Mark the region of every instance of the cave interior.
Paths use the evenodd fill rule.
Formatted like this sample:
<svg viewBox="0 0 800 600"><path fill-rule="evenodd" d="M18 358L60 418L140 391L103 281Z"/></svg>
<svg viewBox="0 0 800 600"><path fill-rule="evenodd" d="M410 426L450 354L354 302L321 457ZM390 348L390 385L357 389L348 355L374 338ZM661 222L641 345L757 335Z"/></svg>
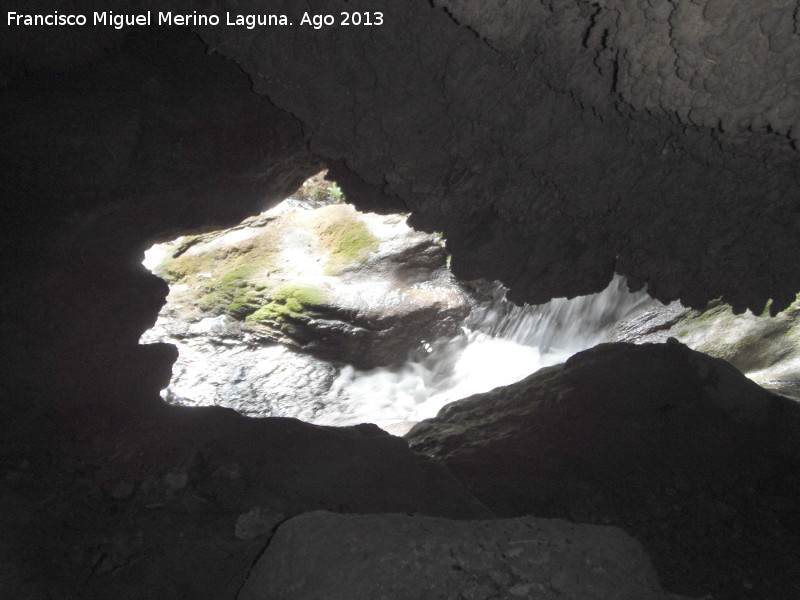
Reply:
<svg viewBox="0 0 800 600"><path fill-rule="evenodd" d="M324 167L361 211L410 213L414 228L445 234L456 277L501 280L516 302L537 303L601 291L616 272L657 300L699 307L719 298L738 312L782 312L800 292L800 3L790 0L578 0L529 2L309 0L303 3L264 1L257 12L292 15L367 11L383 13L381 26L29 27L5 24L0 32L0 101L4 211L2 321L3 365L0 584L8 598L246 598L244 583L278 523L316 509L348 514L407 514L470 520L533 515L620 526L644 543L665 589L693 597L787 599L800 595L800 424L796 404L754 388L723 366L697 367L701 360L685 348L608 348L564 368L578 402L619 402L618 413L565 408L541 442L562 460L613 479L635 453L651 467L668 457L670 482L648 480L648 494L633 495L625 517L611 518L613 490L591 510L560 511L581 488L560 488L506 440L476 451L468 438L445 431L411 445L421 451L437 448L444 460L434 460L368 424L345 428L316 427L290 419L249 419L218 407L191 409L165 405L159 397L176 356L173 345L137 343L154 322L168 292L167 284L141 266L143 251L153 243L227 227L282 200ZM607 462L586 459L601 442L587 434L583 445L565 442L596 423L610 431L636 409L620 387L658 400L658 415L679 414L652 437L652 446L615 447ZM222 14L242 9L234 0L168 1L157 9ZM258 506L273 516L258 534L233 535L235 523ZM100 2L42 2L37 12L84 12ZM152 2L127 0L114 4L117 13L144 13ZM518 463L531 470L523 484L496 485L486 474L512 482ZM670 506L713 507L673 521ZM708 395L718 407L669 410ZM676 364L694 365L707 379L687 376ZM638 484L622 477L623 493Z"/></svg>

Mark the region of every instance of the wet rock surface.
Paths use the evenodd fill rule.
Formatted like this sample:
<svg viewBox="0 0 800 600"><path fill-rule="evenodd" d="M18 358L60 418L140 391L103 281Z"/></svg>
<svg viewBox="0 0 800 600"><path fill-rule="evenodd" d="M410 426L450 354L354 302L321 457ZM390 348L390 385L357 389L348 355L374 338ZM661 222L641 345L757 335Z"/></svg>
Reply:
<svg viewBox="0 0 800 600"><path fill-rule="evenodd" d="M676 343L654 345L605 344L575 355L563 365L543 369L520 383L450 404L435 418L421 422L405 436L412 448L441 460L474 495L501 516L532 515L567 518L577 522L618 525L645 544L665 587L681 594L713 594L715 598L790 598L800 585L793 565L800 556L800 506L797 502L800 480L799 405L754 385L728 363L702 355Z"/></svg>
<svg viewBox="0 0 800 600"><path fill-rule="evenodd" d="M759 384L800 401L800 309L796 300L787 309L772 317L765 313L758 316L749 313L734 315L729 307L718 302L712 303L703 310L686 309L676 304L665 307L652 307L618 324L611 336L611 340L636 343L663 342L672 337L694 349L729 362Z"/></svg>
<svg viewBox="0 0 800 600"><path fill-rule="evenodd" d="M617 528L577 525L563 521L528 518L462 522L418 516L394 515L358 516L316 512L296 517L280 525L262 557L254 566L239 596L239 600L305 600L313 597L334 600L409 600L423 598L433 600L463 598L486 600L497 598L520 598L586 600L680 600L662 591L649 560L638 543Z"/></svg>
<svg viewBox="0 0 800 600"><path fill-rule="evenodd" d="M149 250L154 271L172 282L170 295L154 327L141 338L141 343L168 343L177 346L179 354L165 398L174 404L230 407L245 415L295 417L311 422L334 423L354 421L346 415L354 408L345 388L355 368L398 365L411 356L422 356L438 338L453 337L471 310L472 295L446 268L446 254L439 236L416 232L407 226L402 215L359 214L346 204L309 208L307 200L291 198L271 211L224 231L182 238Z"/></svg>
<svg viewBox="0 0 800 600"><path fill-rule="evenodd" d="M402 361L427 342L455 333L470 309L468 293L446 268L446 253L438 236L413 231L400 215L383 216L358 213L351 206L343 204L290 212L280 206L274 212L252 218L229 230L195 238L180 239L156 251L171 254L153 269L173 283L174 290L149 341L192 338L205 334L213 344L230 346L238 341L244 346L263 348L273 342L288 345L316 357L365 368L384 366Z"/></svg>
<svg viewBox="0 0 800 600"><path fill-rule="evenodd" d="M169 403L188 406L220 406L234 409L241 414L254 417L289 416L313 422L316 410L325 404L326 398L337 395L332 388L339 374L339 369L333 365L279 344L267 344L246 340L249 336L243 332L226 337L219 337L212 332L197 338L159 337L178 347L179 355L174 365L170 383L163 395ZM158 337L164 334L157 329L150 334ZM231 317L221 316L209 320L227 320ZM205 325L202 319L198 324Z"/></svg>

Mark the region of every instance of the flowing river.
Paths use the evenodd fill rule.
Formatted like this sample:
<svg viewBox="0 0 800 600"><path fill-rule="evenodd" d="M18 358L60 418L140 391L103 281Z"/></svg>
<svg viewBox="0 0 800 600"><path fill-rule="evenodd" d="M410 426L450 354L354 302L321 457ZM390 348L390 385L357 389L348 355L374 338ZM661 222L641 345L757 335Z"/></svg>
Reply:
<svg viewBox="0 0 800 600"><path fill-rule="evenodd" d="M412 423L435 415L446 403L516 382L542 368L562 362L575 353L607 340L616 323L654 302L643 292L630 294L623 278L616 275L605 291L569 300L559 298L540 306L518 306L505 300L505 289L499 284L483 285L470 302L471 310L456 335L426 344L425 349L397 365L366 370L322 360L280 344L259 342L230 316L191 315L181 298L183 283L173 283L168 301L153 329L142 335L141 343L165 342L177 345L179 352L171 383L161 395L170 403L191 406L222 405L247 415L293 417L316 424L342 426L371 422L400 434ZM291 198L261 216L268 220L299 211L313 211L330 201ZM206 252L219 246L248 242L261 229L241 226L222 232L206 244ZM155 246L146 252L145 267L155 270L174 253L177 241ZM360 285L374 285L370 290L358 289L358 296L376 306L387 300L380 290L385 287L379 273ZM283 248L282 261L297 256L313 267L322 268L304 246L287 258L288 247ZM293 229L289 239L297 242L299 234ZM195 278L208 277L206 273L196 273ZM382 228L377 234L389 240Z"/></svg>
<svg viewBox="0 0 800 600"><path fill-rule="evenodd" d="M455 338L439 340L429 346L425 355L413 358L398 367L361 370L349 366L342 369L334 384L334 400L312 420L318 424L341 425L370 422L383 426L404 422L413 422L432 417L447 403L516 382L542 368L563 362L573 354L607 340L615 323L653 302L646 293L630 293L623 278L616 276L606 290L599 293L569 300L557 299L540 306L518 306L505 300L503 287L495 285L492 299L476 306Z"/></svg>
<svg viewBox="0 0 800 600"><path fill-rule="evenodd" d="M604 292L568 300L559 298L540 306L518 306L505 300L503 287L495 283L487 300L477 302L456 336L435 341L400 365L366 370L333 364L290 349L279 344L259 345L228 334L232 318L224 316L210 317L182 326L181 335L174 335L174 318L163 314L154 328L144 335L141 342L163 341L177 345L180 356L174 367L172 382L162 395L169 402L184 405L222 404L247 415L295 417L314 424L344 426L368 421L401 434L411 423L434 416L446 403L516 382L541 368L562 362L573 354L607 340L615 323L653 302L645 293L629 293L622 277L615 277Z"/></svg>

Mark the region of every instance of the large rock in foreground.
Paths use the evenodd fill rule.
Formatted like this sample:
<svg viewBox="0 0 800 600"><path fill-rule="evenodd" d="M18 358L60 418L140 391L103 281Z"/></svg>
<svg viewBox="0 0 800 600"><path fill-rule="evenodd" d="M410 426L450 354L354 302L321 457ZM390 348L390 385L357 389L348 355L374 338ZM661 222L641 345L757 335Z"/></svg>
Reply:
<svg viewBox="0 0 800 600"><path fill-rule="evenodd" d="M65 598L135 600L234 600L250 569L269 542L270 533L278 523L294 515L320 510L366 513L408 513L460 519L491 519L492 513L474 499L440 464L410 451L404 441L369 425L341 428L318 427L290 419L249 419L217 407L187 409L165 405L155 400L127 418L91 428L92 438L84 434L69 437L55 453L31 436L14 440L30 460L3 465L0 489L0 598Z"/></svg>
<svg viewBox="0 0 800 600"><path fill-rule="evenodd" d="M407 436L412 448L438 458L483 502L501 516L532 514L622 526L645 544L666 586L682 593L715 593L714 598L764 598L793 597L800 587L796 562L800 556L800 459L800 406L756 386L729 364L691 350L677 343L657 344L604 344L574 356L564 364L544 369L517 384L447 405L436 418L419 423Z"/></svg>
<svg viewBox="0 0 800 600"><path fill-rule="evenodd" d="M578 525L558 520L528 518L466 522L427 517L396 515L359 516L317 512L299 516L282 525L251 573L238 600L305 600L316 597L331 600L406 600L528 598L543 600L663 600L679 598L662 592L649 560L638 543L616 528Z"/></svg>

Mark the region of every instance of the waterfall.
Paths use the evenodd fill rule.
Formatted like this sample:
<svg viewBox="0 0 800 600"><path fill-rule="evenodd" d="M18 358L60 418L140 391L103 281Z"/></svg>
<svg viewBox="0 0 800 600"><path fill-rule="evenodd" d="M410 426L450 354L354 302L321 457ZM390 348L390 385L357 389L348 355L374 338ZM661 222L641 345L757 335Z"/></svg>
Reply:
<svg viewBox="0 0 800 600"><path fill-rule="evenodd" d="M342 369L325 401L314 415L304 417L317 424L346 425L362 422L373 422L383 426L433 417L445 403L513 383L545 367L562 362L575 353L607 340L614 324L653 302L644 292L629 293L624 278L616 276L603 292L572 299L557 299L539 306L518 306L505 299L505 289L499 284L493 285L484 301L477 303L458 336L437 340L428 345L424 354L412 358L400 366L363 370L347 367Z"/></svg>
<svg viewBox="0 0 800 600"><path fill-rule="evenodd" d="M171 342L180 349L171 383L162 395L170 403L193 406L215 404L230 407L246 415L293 417L316 424L346 426L370 421L384 427L431 418L447 403L515 382L547 366L560 363L575 353L607 340L614 325L652 301L645 293L629 293L624 279L616 275L608 287L600 293L572 299L556 299L540 306L518 306L507 300L503 285L474 282L463 286L447 275L441 283L461 299L471 310L456 336L428 340L423 350L397 365L366 370L326 361L286 345L260 342L240 321L227 314L207 314L197 307L196 289L202 289L208 273L199 271L192 276L194 288L182 280L173 283L170 297L154 327L142 336L142 343ZM319 181L303 184L318 193L288 199L276 207L229 230L207 234L200 244L187 245L183 239L151 248L145 255L145 267L156 270L173 256L211 256L208 260L193 259L208 270L220 248L231 246L237 253L267 225L280 232L279 218L305 211L311 220L313 210L339 200L333 186L317 177ZM381 264L370 277L346 278L321 284L352 300L349 308L390 306L398 299L397 278L391 276L394 261L409 261L408 257L393 257L399 250L417 252L418 234L409 228L405 233L396 228L400 215L392 222L370 220L375 235L388 242ZM281 251L281 260L295 279L320 277L322 255L310 255L305 241L310 231L302 228L313 221L287 218L295 229L280 242L272 241ZM413 289L437 282L428 276Z"/></svg>

